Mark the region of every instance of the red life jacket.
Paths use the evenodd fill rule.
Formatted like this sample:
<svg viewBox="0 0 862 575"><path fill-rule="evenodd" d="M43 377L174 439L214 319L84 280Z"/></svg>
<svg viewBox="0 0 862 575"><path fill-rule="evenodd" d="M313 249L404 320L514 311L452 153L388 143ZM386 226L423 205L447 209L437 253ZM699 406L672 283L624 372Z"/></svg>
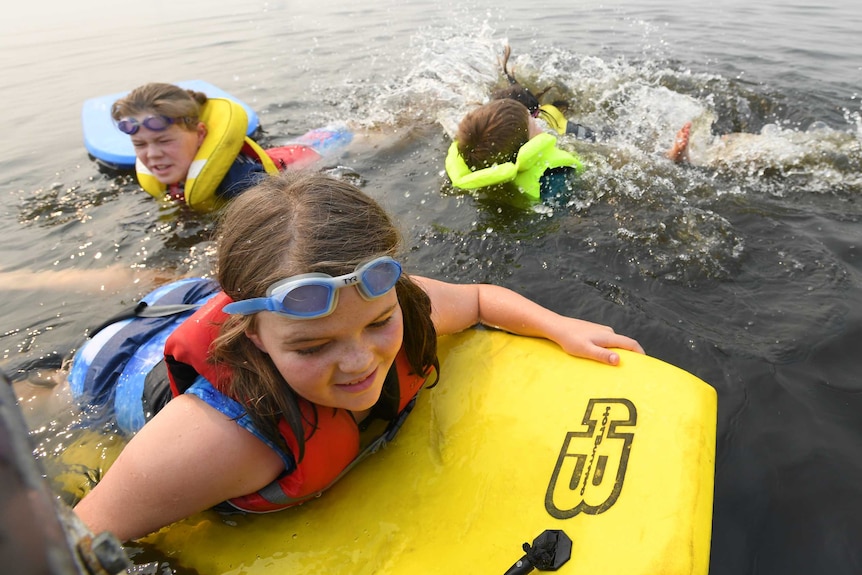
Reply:
<svg viewBox="0 0 862 575"><path fill-rule="evenodd" d="M284 418L279 421L278 428L296 463L294 471L287 471L272 483L257 492L230 500L231 505L242 510L256 512L274 511L300 503L317 495L330 486L366 454L374 452L391 439L411 409L414 399L428 377L413 374L403 348L401 348L387 377L378 404L388 400L391 404L391 421L385 433L360 453L359 429L351 413L346 410L319 406L299 398L305 436L305 449L302 461L295 461L299 448L297 438ZM172 392L175 397L188 389L199 375L203 376L219 391L230 397L231 371L226 367L207 362L209 348L220 329L220 324L228 317L221 309L232 301L226 294L220 293L211 299L172 333L165 344L165 355Z"/></svg>

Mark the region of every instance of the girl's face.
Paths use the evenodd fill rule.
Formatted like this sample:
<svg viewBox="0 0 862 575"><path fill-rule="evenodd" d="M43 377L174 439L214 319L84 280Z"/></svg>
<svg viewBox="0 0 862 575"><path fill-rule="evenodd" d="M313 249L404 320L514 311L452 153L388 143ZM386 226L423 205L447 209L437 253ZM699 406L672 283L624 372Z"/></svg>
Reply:
<svg viewBox="0 0 862 575"><path fill-rule="evenodd" d="M403 318L395 289L372 301L364 300L354 286L339 289L339 300L333 313L323 318L304 320L295 320L269 312L260 312L257 317L255 331L246 334L259 349L268 354L278 370L294 391L304 398L318 405L351 410L356 413L370 409L378 400L388 371L402 345L403 333Z"/></svg>
<svg viewBox="0 0 862 575"><path fill-rule="evenodd" d="M176 184L185 181L192 162L207 132L205 124L199 122L194 130L187 129L182 125L175 123L160 131L153 131L143 126L134 134L130 136L137 157L159 182L165 185ZM142 123L146 113L135 118Z"/></svg>

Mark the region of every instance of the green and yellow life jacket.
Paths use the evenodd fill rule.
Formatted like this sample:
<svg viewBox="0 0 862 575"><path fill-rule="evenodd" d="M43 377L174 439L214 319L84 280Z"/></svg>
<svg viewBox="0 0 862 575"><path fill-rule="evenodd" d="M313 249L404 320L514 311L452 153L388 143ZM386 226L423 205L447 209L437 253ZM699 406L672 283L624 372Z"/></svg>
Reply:
<svg viewBox="0 0 862 575"><path fill-rule="evenodd" d="M541 133L532 138L519 149L515 162L508 162L473 171L469 168L458 150L457 141L453 141L448 151L445 166L447 174L455 187L462 189L471 190L512 182L528 197L535 202L540 201L540 179L547 169L571 167L578 173L583 172L583 165L579 158L573 154L556 148L556 137L546 133Z"/></svg>

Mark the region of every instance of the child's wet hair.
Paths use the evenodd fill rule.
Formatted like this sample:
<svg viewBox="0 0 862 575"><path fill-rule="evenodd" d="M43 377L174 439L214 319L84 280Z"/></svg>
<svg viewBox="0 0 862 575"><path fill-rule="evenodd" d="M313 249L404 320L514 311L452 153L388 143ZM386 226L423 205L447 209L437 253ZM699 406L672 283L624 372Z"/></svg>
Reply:
<svg viewBox="0 0 862 575"><path fill-rule="evenodd" d="M503 73L506 77L509 85L494 91L491 95L491 100L504 99L511 99L519 102L529 109L531 115L537 116L540 106L540 99L551 87L546 88L539 93L535 94L518 82L514 74L514 69L509 68L508 61L511 54L511 47L507 44L504 49L504 54L500 61Z"/></svg>
<svg viewBox="0 0 862 575"><path fill-rule="evenodd" d="M493 165L514 161L520 148L529 140L530 111L522 104L512 99L501 99L492 101L471 111L461 120L455 137L460 155L472 170L487 168Z"/></svg>
<svg viewBox="0 0 862 575"><path fill-rule="evenodd" d="M334 276L351 272L360 263L384 255L395 256L401 244L400 232L383 208L365 193L346 181L316 173L294 172L269 178L232 200L224 210L219 222L218 279L223 289L234 299L264 296L267 288L278 280L304 273L326 273Z"/></svg>
<svg viewBox="0 0 862 575"><path fill-rule="evenodd" d="M495 91L491 96L491 100L510 99L519 102L525 106L529 111L531 115L535 116L538 112L540 105L538 98L526 88L519 84L514 84Z"/></svg>
<svg viewBox="0 0 862 575"><path fill-rule="evenodd" d="M134 89L126 95L114 102L111 109L111 116L114 121L147 113L162 115L177 120L183 120L179 125L183 125L188 129L194 129L200 117L202 107L208 99L205 93L185 89L170 83L148 83Z"/></svg>

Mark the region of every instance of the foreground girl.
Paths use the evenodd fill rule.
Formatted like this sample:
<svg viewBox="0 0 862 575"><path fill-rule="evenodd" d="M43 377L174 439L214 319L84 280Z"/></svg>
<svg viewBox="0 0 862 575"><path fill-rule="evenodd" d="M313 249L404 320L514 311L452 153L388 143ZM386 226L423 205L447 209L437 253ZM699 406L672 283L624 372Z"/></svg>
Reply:
<svg viewBox="0 0 862 575"><path fill-rule="evenodd" d="M254 512L278 510L313 497L334 482L360 455L360 446L374 441L373 420L396 421L410 410L412 399L435 372L437 335L454 333L481 323L518 334L551 339L568 353L611 364L620 362L612 347L642 352L641 345L603 325L560 316L507 289L490 285L457 285L406 274L397 258L400 236L394 224L378 204L352 185L320 174L287 173L267 180L230 202L219 226L218 280L222 290L175 330L165 345L165 363L174 397L135 435L102 480L75 508L80 517L93 532L110 531L123 540L141 537L175 521L220 504Z"/></svg>

